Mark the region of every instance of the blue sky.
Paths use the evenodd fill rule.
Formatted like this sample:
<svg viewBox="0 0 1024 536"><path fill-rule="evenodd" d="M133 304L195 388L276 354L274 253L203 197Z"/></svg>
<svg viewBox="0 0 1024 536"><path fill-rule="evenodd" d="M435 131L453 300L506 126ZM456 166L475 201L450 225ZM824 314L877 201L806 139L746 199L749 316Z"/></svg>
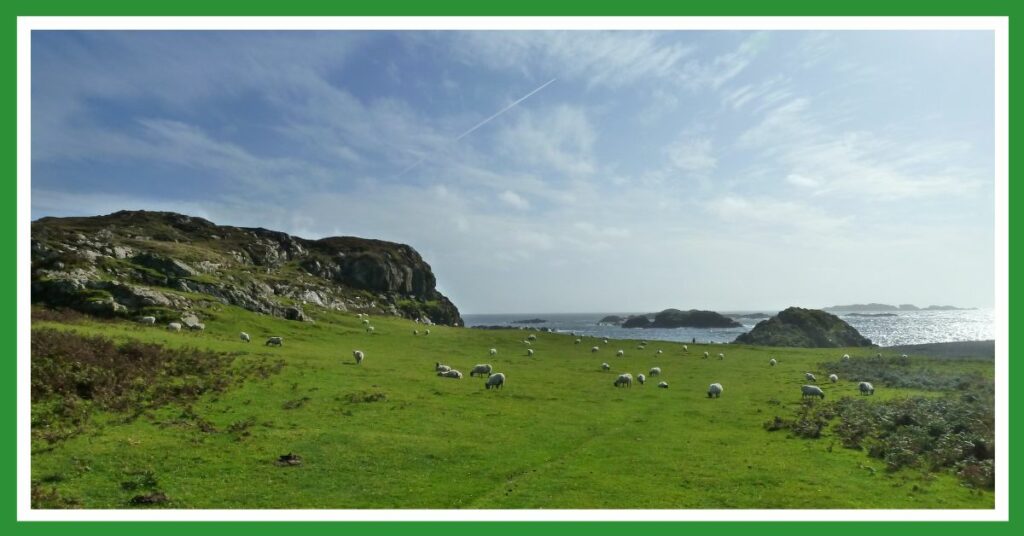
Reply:
<svg viewBox="0 0 1024 536"><path fill-rule="evenodd" d="M205 217L217 223L277 229L308 238L348 234L409 243L434 267L441 289L465 312L653 311L664 308L767 309L870 301L991 307L994 300L994 42L991 32L965 31L386 32L288 32L34 31L32 39L32 216L96 215L123 209L171 210Z"/></svg>

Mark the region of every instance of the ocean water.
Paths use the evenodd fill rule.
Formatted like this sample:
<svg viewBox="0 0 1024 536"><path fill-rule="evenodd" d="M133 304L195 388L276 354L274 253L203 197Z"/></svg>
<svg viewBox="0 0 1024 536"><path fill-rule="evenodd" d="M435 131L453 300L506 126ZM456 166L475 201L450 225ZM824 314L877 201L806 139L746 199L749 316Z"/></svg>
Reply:
<svg viewBox="0 0 1024 536"><path fill-rule="evenodd" d="M851 316L848 312L837 315L874 343L883 346L961 341L994 340L994 311L989 309L954 311L899 311L893 316ZM706 328L647 329L623 328L612 325L599 325L597 321L608 315L627 316L631 313L606 313L550 314L464 314L463 318L467 327L483 325L498 325L516 327L545 327L560 332L574 332L583 335L621 339L639 339L687 342L695 340L700 343L731 343L739 334L749 331L760 319L737 319L743 326L735 328ZM546 323L530 324L512 324L513 321L533 318L546 319ZM771 315L774 311L733 311L734 315L761 312ZM722 312L728 316L731 312Z"/></svg>

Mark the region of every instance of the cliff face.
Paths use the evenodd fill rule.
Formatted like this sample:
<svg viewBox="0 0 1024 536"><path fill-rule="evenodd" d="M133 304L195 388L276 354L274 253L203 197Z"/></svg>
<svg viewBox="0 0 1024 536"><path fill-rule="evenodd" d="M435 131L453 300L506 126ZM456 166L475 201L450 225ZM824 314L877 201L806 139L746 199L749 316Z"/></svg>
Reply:
<svg viewBox="0 0 1024 536"><path fill-rule="evenodd" d="M852 347L871 346L871 341L860 334L857 330L835 315L818 310L791 307L766 320L757 323L752 330L737 337L734 342L757 345L819 348L836 347Z"/></svg>
<svg viewBox="0 0 1024 536"><path fill-rule="evenodd" d="M196 299L210 299L293 320L307 320L309 305L343 311L351 310L415 318L435 323L462 326L462 320L455 305L436 289L436 279L430 267L413 248L402 244L352 237L337 237L309 240L266 229L219 226L201 218L166 212L124 211L105 216L78 218L43 218L32 223L32 301L53 306L65 306L96 314L153 314L164 318L189 310Z"/></svg>

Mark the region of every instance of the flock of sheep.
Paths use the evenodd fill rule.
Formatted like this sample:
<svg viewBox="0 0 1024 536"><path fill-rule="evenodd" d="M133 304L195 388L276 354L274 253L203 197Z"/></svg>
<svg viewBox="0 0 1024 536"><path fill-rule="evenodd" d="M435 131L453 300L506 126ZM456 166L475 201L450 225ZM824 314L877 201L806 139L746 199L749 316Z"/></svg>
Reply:
<svg viewBox="0 0 1024 536"><path fill-rule="evenodd" d="M494 373L491 364L476 364L469 373L471 377L486 375L485 389L502 388L506 380L505 373ZM455 379L462 379L463 373L437 361L435 368L436 376ZM815 397L825 399L825 392L817 385L806 384L801 386L802 398ZM629 373L621 373L613 382L613 387L632 387L634 376ZM636 381L641 385L645 384L648 376L652 378L662 374L661 367L651 367L647 376L641 373L636 375ZM723 386L718 382L709 384L707 392L708 398L719 398L723 391ZM371 324L368 314L360 313L355 316L360 319L367 333L374 334L375 328ZM869 382L860 382L858 388L861 395L874 395L874 386ZM283 346L283 337L271 336L265 342L265 346ZM365 358L365 353L361 350L354 350L352 354L356 364L361 364ZM171 322L167 324L168 331L182 331L183 324L178 322ZM156 317L146 316L140 319L141 324L156 324ZM522 341L526 346L530 346L537 336L532 334ZM251 336L245 332L240 332L240 340L247 343L251 341ZM203 323L194 323L188 327L193 330L205 330ZM812 383L817 381L814 373L806 372L805 379ZM828 376L830 383L837 383L839 379L835 373ZM601 364L601 371L610 371L611 365L606 362ZM489 354L492 358L498 354L497 348L489 348ZM647 341L643 340L636 348L640 350L646 349ZM666 381L660 381L657 387L667 389L669 385ZM779 362L774 358L770 358L769 367L775 367ZM534 349L528 347L525 354L532 357L535 353ZM625 351L620 349L615 353L616 357L624 357ZM600 352L600 347L595 345L591 349L591 353ZM706 350L703 354L703 359L708 359L711 355ZM718 353L717 358L724 361L725 353ZM850 355L844 354L841 359L849 362ZM430 335L430 329L424 329L423 336ZM417 328L412 332L415 337L421 333ZM574 344L580 344L583 340L575 337ZM683 351L688 352L688 345L682 345ZM664 352L659 349L655 354L660 355ZM604 338L603 343L608 344L609 340Z"/></svg>

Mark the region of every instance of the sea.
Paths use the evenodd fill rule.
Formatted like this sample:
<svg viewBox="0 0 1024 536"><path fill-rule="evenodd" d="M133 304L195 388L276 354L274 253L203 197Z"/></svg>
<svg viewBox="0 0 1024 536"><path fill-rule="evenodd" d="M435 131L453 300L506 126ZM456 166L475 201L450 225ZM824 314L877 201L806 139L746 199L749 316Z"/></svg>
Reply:
<svg viewBox="0 0 1024 536"><path fill-rule="evenodd" d="M530 328L547 328L553 331L614 339L639 339L707 343L728 343L734 341L737 336L751 330L762 318L735 318L735 315L758 314L775 315L773 311L733 311L720 313L726 316L732 316L743 326L732 328L624 328L611 324L599 324L599 320L609 315L626 316L643 313L562 313L514 314L462 314L466 326L502 326ZM951 310L885 311L895 316L857 316L865 314L875 315L882 312L834 313L876 344L882 346L987 340L995 339L994 311L990 309ZM544 323L518 324L515 320L544 319Z"/></svg>

